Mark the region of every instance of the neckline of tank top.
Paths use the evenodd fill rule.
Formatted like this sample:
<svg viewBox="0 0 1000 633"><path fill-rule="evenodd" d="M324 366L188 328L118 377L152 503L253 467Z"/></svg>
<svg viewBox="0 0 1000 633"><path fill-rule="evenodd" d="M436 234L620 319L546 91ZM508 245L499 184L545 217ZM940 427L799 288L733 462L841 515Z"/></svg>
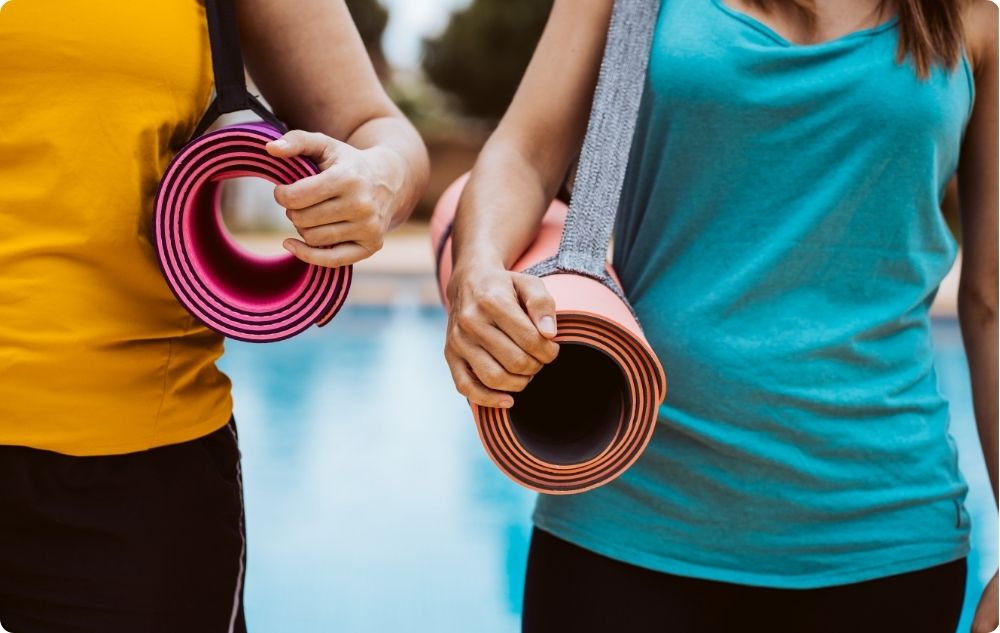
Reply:
<svg viewBox="0 0 1000 633"><path fill-rule="evenodd" d="M841 36L820 42L805 44L796 43L788 39L760 20L729 5L723 0L710 0L713 4L725 14L763 33L785 48L807 51L821 49L844 44L879 34L896 26L899 20L898 15L895 15L875 26L849 32Z"/></svg>

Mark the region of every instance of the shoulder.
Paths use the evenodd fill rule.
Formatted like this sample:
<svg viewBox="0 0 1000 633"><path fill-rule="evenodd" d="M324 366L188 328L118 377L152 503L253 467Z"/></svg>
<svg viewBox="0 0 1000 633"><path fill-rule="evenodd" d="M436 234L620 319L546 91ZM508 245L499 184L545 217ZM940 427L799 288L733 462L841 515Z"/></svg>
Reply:
<svg viewBox="0 0 1000 633"><path fill-rule="evenodd" d="M980 70L988 66L996 68L998 53L998 16L1000 12L996 3L990 0L971 0L966 2L963 14L963 21L966 49L974 70L978 76Z"/></svg>

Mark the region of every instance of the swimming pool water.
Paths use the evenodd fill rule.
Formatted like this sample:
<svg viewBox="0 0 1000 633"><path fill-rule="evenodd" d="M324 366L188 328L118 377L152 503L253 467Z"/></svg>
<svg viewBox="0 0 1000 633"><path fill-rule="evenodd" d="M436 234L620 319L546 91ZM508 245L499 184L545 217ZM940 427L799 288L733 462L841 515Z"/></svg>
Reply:
<svg viewBox="0 0 1000 633"><path fill-rule="evenodd" d="M440 309L414 307L346 308L331 325L288 341L264 346L229 342L222 365L232 378L243 453L249 548L245 603L252 632L442 632L512 633L518 630L523 568L527 553L533 495L505 479L483 453L466 404L454 391L442 354L445 318ZM946 320L935 322L941 389L952 401L953 429L963 469L972 491L967 502L973 521L974 542L964 632L976 597L996 565L996 513L979 450L972 415L967 373L957 323Z"/></svg>

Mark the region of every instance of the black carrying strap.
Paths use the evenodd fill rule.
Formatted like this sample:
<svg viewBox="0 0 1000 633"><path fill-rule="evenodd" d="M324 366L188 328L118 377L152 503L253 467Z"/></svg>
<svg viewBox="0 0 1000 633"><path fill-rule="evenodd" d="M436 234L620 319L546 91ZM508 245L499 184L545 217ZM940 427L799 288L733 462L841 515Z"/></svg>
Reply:
<svg viewBox="0 0 1000 633"><path fill-rule="evenodd" d="M282 132L287 132L287 127L247 89L242 52L234 0L204 0L210 40L215 87L215 97L196 128L193 137L198 137L223 114L247 110L253 112Z"/></svg>

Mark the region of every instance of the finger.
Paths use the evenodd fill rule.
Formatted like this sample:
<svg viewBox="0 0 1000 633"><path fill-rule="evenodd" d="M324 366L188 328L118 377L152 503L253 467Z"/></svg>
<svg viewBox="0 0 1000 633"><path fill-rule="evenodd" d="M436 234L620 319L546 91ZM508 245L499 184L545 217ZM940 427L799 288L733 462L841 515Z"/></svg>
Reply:
<svg viewBox="0 0 1000 633"><path fill-rule="evenodd" d="M459 331L452 334L449 342L454 352L463 358L481 384L492 390L504 392L517 392L523 390L529 381L529 377L510 373L488 352L480 346L478 341L472 339Z"/></svg>
<svg viewBox="0 0 1000 633"><path fill-rule="evenodd" d="M306 229L324 225L361 219L363 209L358 205L344 198L327 199L315 205L301 209L287 209L286 214L290 221L299 229Z"/></svg>
<svg viewBox="0 0 1000 633"><path fill-rule="evenodd" d="M512 288L485 288L478 291L475 298L477 303L495 324L502 331L521 349L530 354L539 362L545 364L553 361L558 353L558 345L542 335L529 317L518 299L516 286Z"/></svg>
<svg viewBox="0 0 1000 633"><path fill-rule="evenodd" d="M354 264L371 256L374 252L354 242L339 244L329 248L314 248L297 239L286 239L283 243L283 247L303 262L319 266L334 268Z"/></svg>
<svg viewBox="0 0 1000 633"><path fill-rule="evenodd" d="M386 228L381 225L373 216L362 221L350 222L342 222L314 227L307 229L296 228L305 243L312 247L326 247L351 242L358 244L371 254L381 250L384 244Z"/></svg>
<svg viewBox="0 0 1000 633"><path fill-rule="evenodd" d="M557 327L555 311L555 302L539 278L528 275L514 275L513 282L521 302L524 306L531 320L543 336L550 339L557 335Z"/></svg>
<svg viewBox="0 0 1000 633"><path fill-rule="evenodd" d="M488 306L484 305L483 309L493 321L497 328L513 341L515 345L543 365L550 363L557 357L559 350L558 344L541 335L521 306L513 301L505 307L493 305Z"/></svg>
<svg viewBox="0 0 1000 633"><path fill-rule="evenodd" d="M305 156L317 163L328 162L331 153L336 150L340 142L324 134L299 130L292 130L276 140L267 143L265 147L266 151L273 156L286 158L297 156Z"/></svg>
<svg viewBox="0 0 1000 633"><path fill-rule="evenodd" d="M277 185L274 190L274 198L277 203L288 210L303 210L350 193L357 184L357 179L350 176L348 168L335 165L318 174L306 177L288 185Z"/></svg>
<svg viewBox="0 0 1000 633"><path fill-rule="evenodd" d="M514 402L512 396L502 392L491 390L480 383L464 360L453 353L446 351L445 355L457 390L471 402L481 406L499 408L510 408Z"/></svg>
<svg viewBox="0 0 1000 633"><path fill-rule="evenodd" d="M357 238L363 233L360 224L349 222L339 222L305 229L296 226L297 230L303 241L307 245L314 248L328 247L348 242L357 242Z"/></svg>
<svg viewBox="0 0 1000 633"><path fill-rule="evenodd" d="M521 348L503 331L491 323L481 320L474 320L470 323L466 323L459 319L456 324L469 336L474 339L494 358L498 361L505 370L512 374L530 377L542 369L543 363Z"/></svg>

